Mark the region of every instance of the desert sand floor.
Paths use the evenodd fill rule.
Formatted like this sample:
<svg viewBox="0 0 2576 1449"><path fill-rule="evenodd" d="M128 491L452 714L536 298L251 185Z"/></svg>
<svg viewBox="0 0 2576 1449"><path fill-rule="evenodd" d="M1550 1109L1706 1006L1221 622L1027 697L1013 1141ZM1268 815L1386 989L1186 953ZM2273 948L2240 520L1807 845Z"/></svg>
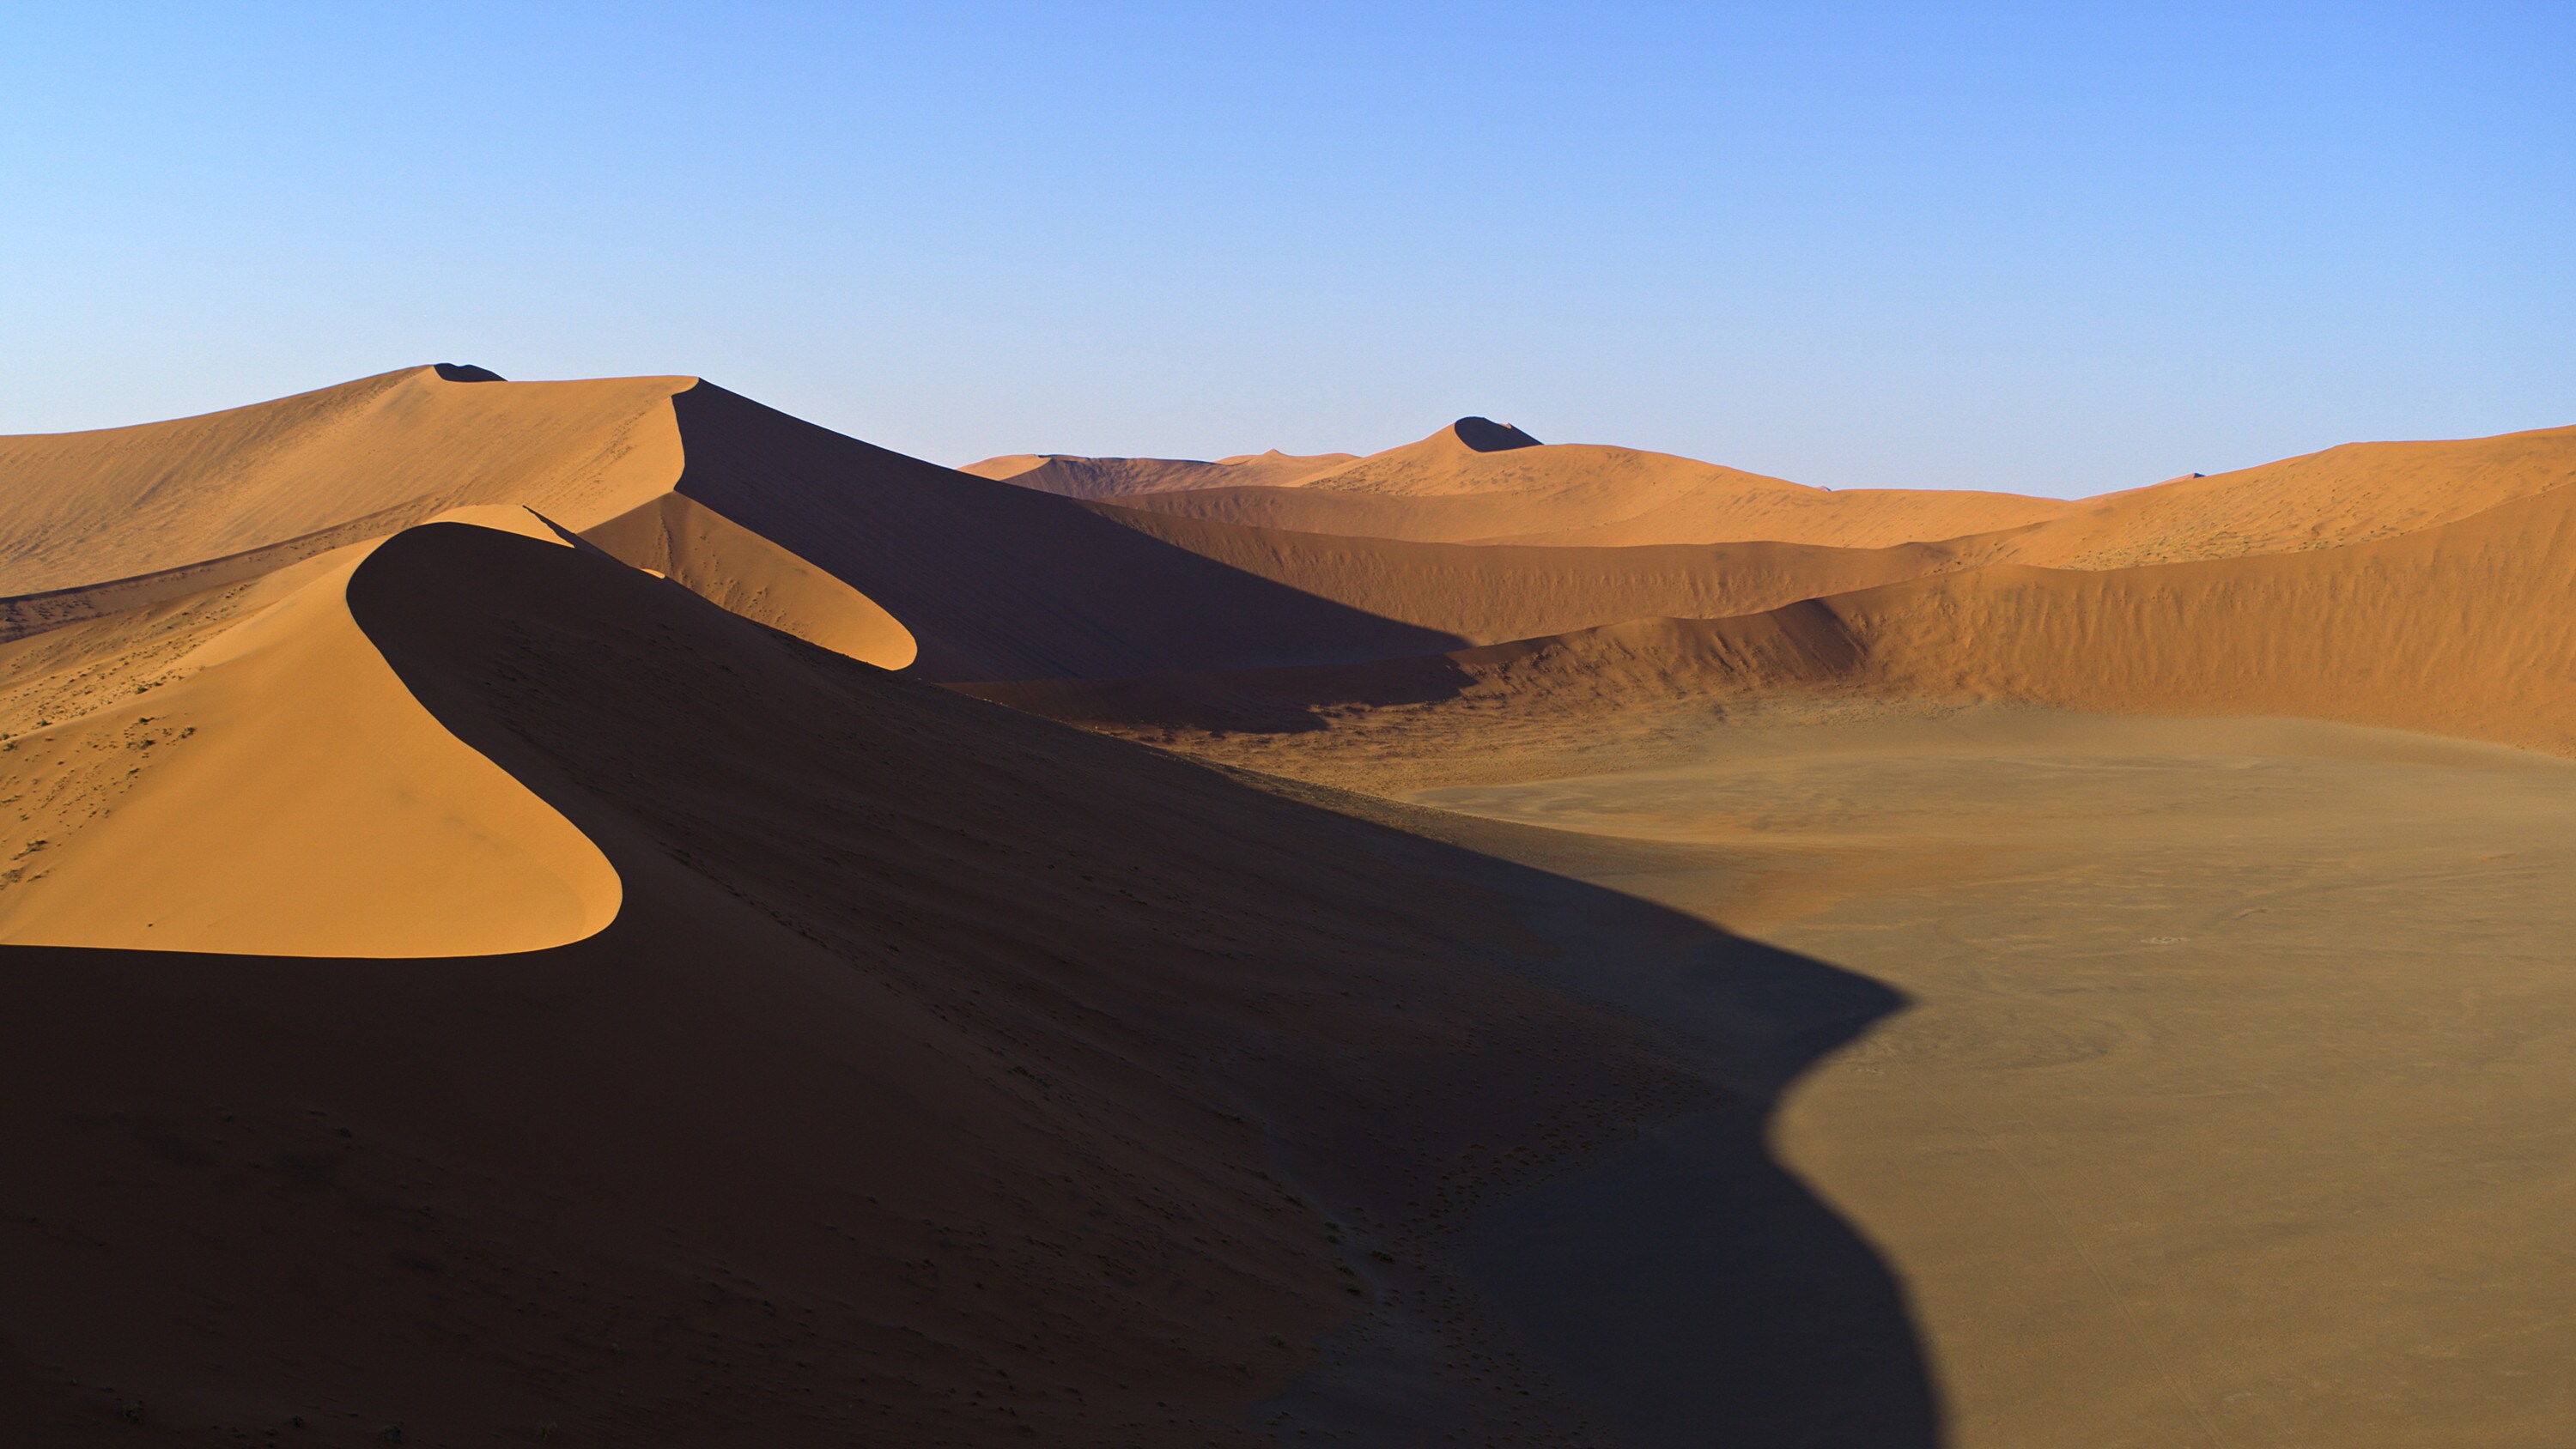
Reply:
<svg viewBox="0 0 2576 1449"><path fill-rule="evenodd" d="M1969 1449L2071 1446L2562 1445L2576 1432L2576 1244L2561 1229L2576 1183L2576 763L2507 749L2296 720L2163 721L1987 707L1892 716L1881 710L1701 726L1688 750L1569 777L1403 791L1418 804L1588 834L1601 848L1549 846L1548 867L1670 905L1887 984L1911 1000L1788 1087L1769 1126L1774 1153L1873 1246L1902 1287L1951 1443ZM1640 1202L1695 1191L1687 1123L1640 1154L1509 1203L1482 1231L1486 1289L1586 1399L1624 1398L1624 1443L1704 1442L1713 1404L1644 1381L1695 1369L1689 1353L1615 1321L1653 1299L1599 1288L1653 1279L1619 1257L1691 1252L1690 1201ZM1527 1248L1591 1236L1588 1262Z"/></svg>

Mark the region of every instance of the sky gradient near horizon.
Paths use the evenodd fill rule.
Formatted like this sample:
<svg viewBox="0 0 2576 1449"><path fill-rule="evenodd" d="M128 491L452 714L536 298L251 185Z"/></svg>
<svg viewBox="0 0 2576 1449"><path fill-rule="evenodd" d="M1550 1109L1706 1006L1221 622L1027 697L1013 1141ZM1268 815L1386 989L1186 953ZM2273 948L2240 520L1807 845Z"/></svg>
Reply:
<svg viewBox="0 0 2576 1449"><path fill-rule="evenodd" d="M1259 449L1374 451L1480 412L1553 440L1628 443L1830 486L1975 486L2075 496L2367 438L2471 435L2576 422L2576 8L2556 5L2282 6L683 6L369 7L276 4L233 8L14 6L0 70L0 433L106 426L232 406L422 361L476 362L517 378L692 372L829 426L948 464L1018 450L1203 457Z"/></svg>

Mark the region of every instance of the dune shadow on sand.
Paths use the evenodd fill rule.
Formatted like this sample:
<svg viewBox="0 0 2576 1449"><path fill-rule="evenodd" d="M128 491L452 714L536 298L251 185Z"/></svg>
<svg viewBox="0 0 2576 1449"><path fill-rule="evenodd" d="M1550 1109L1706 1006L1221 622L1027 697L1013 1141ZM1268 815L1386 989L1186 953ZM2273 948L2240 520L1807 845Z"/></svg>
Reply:
<svg viewBox="0 0 2576 1449"><path fill-rule="evenodd" d="M1805 1071L1907 1004L1903 995L1874 979L1732 934L1651 902L1512 862L1474 854L1474 870L1524 903L1525 920L1564 952L1519 965L1558 989L1646 1021L1722 1090L1722 1103L1654 1126L1610 1156L1480 1208L1448 1245L1449 1266L1562 1394L1552 1427L1581 1443L1588 1427L1625 1446L1871 1446L1875 1449L1933 1449L1943 1442L1940 1403L1901 1283L1868 1240L1771 1154L1766 1132L1775 1104ZM1331 1427L1344 1443L1438 1443L1448 1420L1472 1416L1472 1401L1444 1391L1426 1365L1404 1370L1408 1333L1378 1323L1350 1336L1347 1356L1256 1414Z"/></svg>
<svg viewBox="0 0 2576 1449"><path fill-rule="evenodd" d="M1655 1129L1615 1160L1500 1203L1473 1224L1464 1253L1472 1274L1521 1333L1578 1383L1630 1445L1817 1445L1931 1446L1939 1442L1937 1402L1900 1285L1868 1242L1769 1152L1766 1125L1778 1098L1806 1068L1901 1006L1903 998L1871 979L1754 942L1719 935L1692 948L1683 972L1644 972L1612 987L1614 1000L1726 1045L1738 1101Z"/></svg>

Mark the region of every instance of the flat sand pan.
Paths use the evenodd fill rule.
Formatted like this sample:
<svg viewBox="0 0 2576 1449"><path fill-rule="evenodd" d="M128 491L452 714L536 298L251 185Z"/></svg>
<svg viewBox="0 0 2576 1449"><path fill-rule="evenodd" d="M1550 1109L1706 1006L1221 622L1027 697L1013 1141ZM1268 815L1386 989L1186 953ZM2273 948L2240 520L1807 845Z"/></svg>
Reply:
<svg viewBox="0 0 2576 1449"><path fill-rule="evenodd" d="M1878 1250L1905 1293L1956 1446L2563 1445L2576 1436L2576 973L2576 763L2500 748L2298 721L2160 721L1979 708L1934 716L1708 728L1693 761L1563 779L1419 790L1408 798L1451 810L1662 844L1651 871L1623 840L1554 867L1690 911L1890 985L1912 1001L1793 1085L1772 1123L1775 1151ZM1494 1229L1503 1236L1571 1230L1638 1184L1613 1169L1547 1188ZM1498 1267L1496 1297L1535 1316L1562 1305ZM1630 1422L1634 1442L1689 1442L1670 1412Z"/></svg>

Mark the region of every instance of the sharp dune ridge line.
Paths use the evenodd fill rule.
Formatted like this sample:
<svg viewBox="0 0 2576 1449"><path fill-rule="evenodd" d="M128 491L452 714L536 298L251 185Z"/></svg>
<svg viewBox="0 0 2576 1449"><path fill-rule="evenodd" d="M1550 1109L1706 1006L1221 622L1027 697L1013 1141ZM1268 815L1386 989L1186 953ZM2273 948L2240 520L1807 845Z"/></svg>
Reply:
<svg viewBox="0 0 2576 1449"><path fill-rule="evenodd" d="M1206 482L1169 482L1158 460L1048 459L1055 472L994 470L1028 486L1055 488L1055 477L1153 479L1125 490L1102 483L1059 491L1217 521L1331 534L1490 544L1618 546L1765 541L1867 549L1912 542L1951 542L1971 562L2101 568L2338 546L2431 527L2576 481L2576 427L2459 441L2359 443L2205 478L2199 475L2075 501L1956 490L1824 490L1678 457L1587 444L1480 451L1465 444L1454 429L1287 483L1211 474Z"/></svg>
<svg viewBox="0 0 2576 1449"><path fill-rule="evenodd" d="M531 507L578 530L621 512L668 488L681 463L666 399L695 380L668 377L557 383L458 383L422 366L272 402L186 419L104 431L0 438L0 474L11 482L0 507L0 588L12 595L91 585L181 567L314 535L363 519L385 519L381 532L463 505L506 503Z"/></svg>
<svg viewBox="0 0 2576 1449"><path fill-rule="evenodd" d="M11 862L0 898L0 940L204 952L364 956L474 955L534 949L592 935L616 915L621 891L615 871L576 829L422 712L349 615L342 596L374 551L363 544L320 556L192 619L157 621L161 651L183 650L109 706L13 739L21 813L0 828ZM484 507L446 515L539 535L526 511ZM91 660L133 640L117 620L85 642Z"/></svg>
<svg viewBox="0 0 2576 1449"><path fill-rule="evenodd" d="M1249 1444L1310 1441L2013 1446L2075 1442L2396 1443L2432 1422L2482 1444L2564 1442L2559 1259L2484 1262L2576 1166L2476 1104L2576 1105L2554 1064L2557 837L2576 809L2576 430L2359 445L2072 502L1995 493L1818 489L1667 455L1539 439L1478 417L1383 453L1175 460L1019 454L952 470L871 446L688 376L526 383L441 364L171 423L0 441L0 946L9 1138L40 1166L0 1208L0 1430L46 1444L122 1424L356 1442ZM2463 1161L2455 1195L2391 1187L2334 1126L2352 1062L2435 1016L2375 1149L2406 1165ZM2482 1319L2475 1285L2507 1279L2512 1343L2400 1371ZM2262 1157L2237 1106L2275 1091L2301 1151ZM2328 1003L2293 1031L2250 1031L2286 994ZM2440 952L2447 1006L2404 952Z"/></svg>

